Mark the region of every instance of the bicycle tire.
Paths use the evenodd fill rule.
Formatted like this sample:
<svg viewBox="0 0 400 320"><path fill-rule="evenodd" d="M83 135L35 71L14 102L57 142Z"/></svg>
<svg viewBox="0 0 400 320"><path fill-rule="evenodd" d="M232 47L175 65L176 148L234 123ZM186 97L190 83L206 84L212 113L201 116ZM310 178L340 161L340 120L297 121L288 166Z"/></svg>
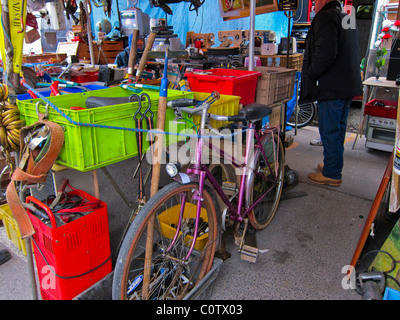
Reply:
<svg viewBox="0 0 400 320"><path fill-rule="evenodd" d="M198 282L205 276L212 266L218 234L217 208L213 198L207 187L203 189L201 216L203 222L207 222L207 230L203 224L199 226L199 230L204 230L204 234L198 236L194 249L188 261L184 262L183 258L187 255L193 230L188 227L192 214L196 215L197 206L191 203L194 192L199 188L198 183L181 184L177 182L172 182L154 195L143 207L129 228L121 246L115 266L112 290L112 298L118 300L130 299L135 300L149 299L153 300L176 299L183 299ZM171 241L174 237L179 218L179 211L182 204L182 194L186 194L186 199L183 216L188 218L183 221L181 230L174 244L168 251ZM151 254L151 264L148 269L150 274L148 295L143 288L146 277L144 273L145 265L144 258L149 259ZM154 231L153 240L146 245L148 235L148 227L151 223L154 227L150 229Z"/></svg>
<svg viewBox="0 0 400 320"><path fill-rule="evenodd" d="M248 190L246 199L247 208L263 193L270 189L269 193L258 204L249 214L249 220L252 226L257 230L262 230L268 226L276 213L282 192L284 175L284 151L281 139L278 139L277 135L270 135L266 134L261 138L261 142L264 148L270 166L266 164L262 154L261 149L257 149L254 154L253 169L267 177L267 182L252 171L248 176L246 184ZM272 172L278 166L276 177L276 182L274 182L270 168L271 166ZM279 148L278 159L274 161L274 150L278 147Z"/></svg>
<svg viewBox="0 0 400 320"><path fill-rule="evenodd" d="M298 110L297 119L297 128L301 128L306 126L310 124L314 119L316 115L317 111L317 107L315 103L316 102L308 102L310 103L305 103L297 106ZM290 126L295 127L296 123L296 118L295 109L286 123Z"/></svg>

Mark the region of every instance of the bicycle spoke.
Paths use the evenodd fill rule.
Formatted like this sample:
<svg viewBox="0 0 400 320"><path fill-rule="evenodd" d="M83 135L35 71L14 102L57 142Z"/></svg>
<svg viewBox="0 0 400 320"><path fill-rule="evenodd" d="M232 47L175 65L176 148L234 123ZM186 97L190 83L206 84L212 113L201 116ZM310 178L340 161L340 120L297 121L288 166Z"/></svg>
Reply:
<svg viewBox="0 0 400 320"><path fill-rule="evenodd" d="M197 201L192 198L196 189L194 185L184 186L174 184L175 188L171 187L166 195L161 193L163 200L159 201L152 199L157 203L144 206L142 210L149 210L145 218L142 211L139 215L141 221L135 220L129 234L132 238L130 243L124 240L124 252L119 255L125 255L125 264L117 265L115 271L118 275L114 277L122 280L120 285L116 284L113 290L113 295L124 297L128 299L179 299L185 297L195 285L204 276L211 266L216 243L216 211L208 193L204 194L198 227L199 233L194 244L194 249L190 257L186 259L194 240L193 235L196 215ZM178 185L183 191L177 190Z"/></svg>

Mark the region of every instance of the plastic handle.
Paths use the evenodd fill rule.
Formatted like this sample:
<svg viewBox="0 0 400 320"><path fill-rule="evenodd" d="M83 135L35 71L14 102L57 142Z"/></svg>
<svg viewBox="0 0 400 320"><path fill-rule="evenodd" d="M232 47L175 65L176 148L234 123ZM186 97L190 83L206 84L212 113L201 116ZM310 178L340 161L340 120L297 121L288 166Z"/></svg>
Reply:
<svg viewBox="0 0 400 320"><path fill-rule="evenodd" d="M246 119L247 118L243 115L236 115L232 116L228 116L228 121L236 122L245 121Z"/></svg>
<svg viewBox="0 0 400 320"><path fill-rule="evenodd" d="M194 106L197 104L197 100L193 99L180 99L176 100L172 100L167 102L167 106L170 107L187 107Z"/></svg>
<svg viewBox="0 0 400 320"><path fill-rule="evenodd" d="M48 206L43 203L34 197L32 196L28 196L26 199L26 203L28 203L32 202L38 206L45 211L49 218L52 226L52 228L56 228L57 226L56 220L54 215L53 213Z"/></svg>

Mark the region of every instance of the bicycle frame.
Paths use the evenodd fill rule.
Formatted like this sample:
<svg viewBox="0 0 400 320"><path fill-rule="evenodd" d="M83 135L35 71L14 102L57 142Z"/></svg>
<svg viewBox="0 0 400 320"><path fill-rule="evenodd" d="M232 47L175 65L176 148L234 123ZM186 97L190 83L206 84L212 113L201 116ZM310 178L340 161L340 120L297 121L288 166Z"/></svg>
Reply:
<svg viewBox="0 0 400 320"><path fill-rule="evenodd" d="M207 179L230 211L230 219L237 221L242 222L247 216L260 202L270 191L275 186L273 186L258 197L248 208L244 208L244 197L249 187L246 183L249 169L255 174L267 181L269 179L261 174L254 168L249 168L248 165L253 160L250 156L255 155L253 151L259 148L266 163L272 175L275 182L277 181L277 169L273 171L264 150L262 142L262 136L271 135L275 150L275 143L274 134L277 133L279 145L279 125L272 126L268 128L263 129L261 137L259 136L254 124L250 122L247 130L252 132L246 135L246 145L244 162L240 165L234 156L228 154L223 150L215 146L209 141L210 149L218 152L221 158L229 157L232 165L243 170L240 181L237 208L233 205L206 165L202 163L202 153L205 140L203 137L204 133L205 122L202 120L200 131L200 136L196 145L195 160L193 167L189 167L185 173L198 176L199 189L194 192L193 199L197 201L196 221L193 239L185 260L188 260L194 248L198 233L198 223L200 216L202 196L205 182ZM182 205L180 210L179 219L175 234L172 241L168 247L167 252L172 248L179 234L184 210L184 205ZM279 151L274 153L274 161L278 161ZM255 136L257 142L252 150L253 145L252 141ZM186 200L183 198L182 204Z"/></svg>
<svg viewBox="0 0 400 320"><path fill-rule="evenodd" d="M212 185L215 190L227 206L231 214L230 218L235 221L242 222L251 210L269 193L270 189L269 189L255 200L253 204L246 209L244 209L244 196L246 191L248 191L249 186L246 185L246 179L250 170L255 174L267 181L267 177L261 174L254 168L250 168L248 165L253 154L251 148L252 145L251 140L254 136L257 142L254 146L254 149L260 149L264 159L266 162L270 171L273 172L264 150L262 146L261 137L265 135L276 133L277 127L265 129L265 133L260 137L255 129L254 124L250 123L249 128L253 133L246 136L246 141L245 158L243 163L239 164L234 156L232 156L226 153L222 149L218 149L218 152L221 158L228 157L233 166L244 169L243 170L240 181L237 207L234 206L224 192L222 188L215 179L206 165L200 163L199 168L188 168L186 173L191 173L198 174L202 172L205 172L205 177L200 176L199 182L205 183L201 180L206 178ZM218 148L210 143L210 147L214 150ZM278 155L274 153L274 161L277 160ZM274 181L277 181L276 172L273 176ZM202 151L196 150L196 154Z"/></svg>

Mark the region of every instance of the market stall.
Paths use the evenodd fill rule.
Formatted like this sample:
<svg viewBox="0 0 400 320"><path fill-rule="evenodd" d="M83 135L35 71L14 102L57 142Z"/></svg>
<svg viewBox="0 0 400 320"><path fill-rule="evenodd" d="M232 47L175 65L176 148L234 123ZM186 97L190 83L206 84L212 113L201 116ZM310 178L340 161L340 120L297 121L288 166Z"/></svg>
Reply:
<svg viewBox="0 0 400 320"><path fill-rule="evenodd" d="M285 128L286 109L282 107L294 96L295 71L289 63L284 66L268 65L268 61L262 66L259 57L278 52L278 44L286 44L280 38L290 38L290 19L277 10L290 11L295 7L278 6L277 2L260 13L274 16L266 30L256 21L254 8L243 9L242 15L251 16L223 19L217 9L218 21L224 24L224 30L218 38L219 46L214 42L219 26L209 26L211 35L187 20L185 27L179 20L189 12L194 15L203 4L212 19L217 12L205 4L194 2L177 4L172 10L180 15L167 16L165 4L152 7L143 2L144 10L139 9L142 3L125 8L121 2L114 3L103 1L54 1L34 10L31 4L21 0L10 13L22 17L18 26L11 23L7 13L10 6L2 8L3 38L1 48L3 64L1 144L6 158L5 168L11 171L11 181L7 184L6 203L2 205L3 220L15 229L17 235L15 241L29 258L31 281L35 282L35 267L41 269L50 263L62 277L56 278L56 289L40 286L41 299L71 299L111 274L125 233L143 205L157 193L160 185L161 152L152 152L164 145L169 148L175 145L187 144L190 130L197 129L203 120L185 115L178 120L176 111L167 107L167 103L183 98L206 103L211 96L213 105L209 110L226 117L235 116L244 106L255 104L272 106L272 114L262 116L264 124ZM66 30L65 41L57 42L57 51L23 55L23 41L28 23L24 19L26 11L31 18L38 11L48 21L54 31ZM139 184L137 199L128 198L109 170L114 165L134 158L137 163L133 184ZM107 176L110 185L128 207L127 212L116 212L105 196L100 193L97 174L101 173ZM233 132L232 121L210 122L217 130L227 129ZM119 53L128 53L126 64L118 66L115 62ZM58 37L57 32L49 31L38 36L50 43L52 36ZM31 33L24 43L32 44L40 40ZM66 208L60 205L73 198L73 205ZM30 68L33 80L21 68ZM216 272L215 264L209 266L208 271ZM241 31L229 30L235 26L241 26ZM285 56L289 57L294 53L286 49ZM43 284L43 274L38 273L39 281ZM258 248L246 251L258 254ZM39 296L33 285L34 297ZM89 247L90 257L84 253ZM77 249L81 252L65 253ZM150 166L144 162L153 160ZM68 22L73 24L67 31ZM80 277L87 272L90 276Z"/></svg>

